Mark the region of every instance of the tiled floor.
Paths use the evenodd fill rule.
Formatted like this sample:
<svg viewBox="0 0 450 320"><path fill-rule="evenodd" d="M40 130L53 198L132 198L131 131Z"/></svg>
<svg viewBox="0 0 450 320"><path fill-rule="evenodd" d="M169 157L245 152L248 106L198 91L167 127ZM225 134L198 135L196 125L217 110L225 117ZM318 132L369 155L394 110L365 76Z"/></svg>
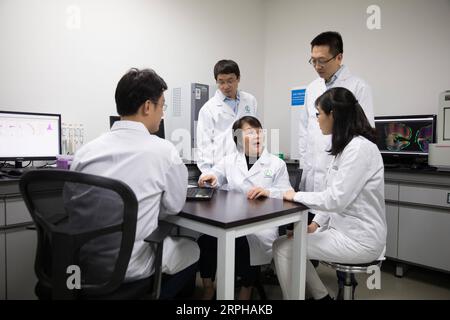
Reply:
<svg viewBox="0 0 450 320"><path fill-rule="evenodd" d="M368 299L375 300L408 300L413 299L426 300L430 299L435 300L450 300L450 274L412 266L409 269L402 278L395 277L395 263L391 261L385 261L382 266L381 279L381 289L368 290L366 282L369 275L363 274L355 275L359 284L355 292L355 299L368 300ZM331 296L335 296L337 291L337 284L335 271L332 269L320 264L317 270L329 291ZM269 300L283 299L279 286L275 285L265 285L265 290ZM195 299L201 297L201 282L198 277Z"/></svg>

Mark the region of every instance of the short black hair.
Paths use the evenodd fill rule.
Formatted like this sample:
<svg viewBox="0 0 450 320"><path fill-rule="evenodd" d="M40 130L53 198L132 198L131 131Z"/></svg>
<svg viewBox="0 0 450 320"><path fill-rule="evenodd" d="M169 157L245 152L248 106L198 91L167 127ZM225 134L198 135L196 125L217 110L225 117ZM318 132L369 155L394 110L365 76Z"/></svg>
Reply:
<svg viewBox="0 0 450 320"><path fill-rule="evenodd" d="M342 87L335 87L328 90L320 96L319 96L315 102L316 108L320 107L323 112L328 115L332 112L333 117L332 140L331 150L329 150L330 154L336 156L341 153L352 139L357 136L362 136L376 144L376 133L374 128L372 128L361 106L356 98L350 90Z"/></svg>
<svg viewBox="0 0 450 320"><path fill-rule="evenodd" d="M235 74L237 78L240 78L240 71L238 65L235 61L231 60L221 60L216 63L216 64L214 68L214 77L216 81L219 74Z"/></svg>
<svg viewBox="0 0 450 320"><path fill-rule="evenodd" d="M167 90L167 84L153 69L146 69L140 70L136 68L132 68L121 78L117 85L115 93L115 97L117 112L121 116L129 116L137 113L141 105L147 100L149 100L156 105L159 99L165 90Z"/></svg>
<svg viewBox="0 0 450 320"><path fill-rule="evenodd" d="M322 46L324 45L329 46L330 53L334 56L336 56L341 53L343 53L343 41L341 36L338 32L332 31L328 31L320 34L313 39L311 43L311 51L314 46Z"/></svg>
<svg viewBox="0 0 450 320"><path fill-rule="evenodd" d="M233 139L236 145L238 150L241 151L243 150L242 141L242 130L241 130L244 125L244 124L248 124L252 127L255 128L262 129L262 127L261 123L256 117L250 116L245 116L235 121L232 127L232 131Z"/></svg>

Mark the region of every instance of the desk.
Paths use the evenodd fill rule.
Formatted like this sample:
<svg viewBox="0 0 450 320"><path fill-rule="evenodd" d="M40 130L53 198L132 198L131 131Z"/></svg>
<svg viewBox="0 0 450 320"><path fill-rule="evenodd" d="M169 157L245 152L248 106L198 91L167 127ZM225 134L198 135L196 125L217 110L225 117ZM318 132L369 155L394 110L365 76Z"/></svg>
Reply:
<svg viewBox="0 0 450 320"><path fill-rule="evenodd" d="M234 291L235 239L267 228L294 223L294 235L292 287L292 297L299 299L304 299L305 289L306 245L307 209L304 205L279 199L267 198L252 200L248 200L245 194L231 191L216 190L212 200L206 201L190 201L186 203L180 214L173 216L167 216L167 220L179 226L218 238L217 281L217 298L230 300L234 299Z"/></svg>

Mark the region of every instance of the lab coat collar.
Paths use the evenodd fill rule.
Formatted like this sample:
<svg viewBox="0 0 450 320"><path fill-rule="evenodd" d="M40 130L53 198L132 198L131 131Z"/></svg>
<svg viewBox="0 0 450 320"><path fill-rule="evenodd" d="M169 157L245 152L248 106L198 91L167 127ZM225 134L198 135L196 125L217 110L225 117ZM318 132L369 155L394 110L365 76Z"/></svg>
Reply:
<svg viewBox="0 0 450 320"><path fill-rule="evenodd" d="M149 134L150 136L150 133L143 123L136 121L125 120L115 121L111 129L111 131L125 130L133 130L145 132Z"/></svg>
<svg viewBox="0 0 450 320"><path fill-rule="evenodd" d="M337 72L337 77L336 81L340 81L348 79L351 75L350 71L348 67L344 65L342 65L340 69Z"/></svg>
<svg viewBox="0 0 450 320"><path fill-rule="evenodd" d="M239 169L243 172L243 173L246 179L251 177L252 176L253 176L259 172L261 167L264 166L270 162L270 155L265 147L261 155L258 159L249 170L248 170L244 152L240 152L239 154L238 161L237 160Z"/></svg>
<svg viewBox="0 0 450 320"><path fill-rule="evenodd" d="M224 102L226 96L218 89L215 94L216 104L219 107L221 111L228 113L234 116L236 115L230 106ZM237 94L240 98L240 95L239 90ZM239 104L238 106L238 111L239 109Z"/></svg>

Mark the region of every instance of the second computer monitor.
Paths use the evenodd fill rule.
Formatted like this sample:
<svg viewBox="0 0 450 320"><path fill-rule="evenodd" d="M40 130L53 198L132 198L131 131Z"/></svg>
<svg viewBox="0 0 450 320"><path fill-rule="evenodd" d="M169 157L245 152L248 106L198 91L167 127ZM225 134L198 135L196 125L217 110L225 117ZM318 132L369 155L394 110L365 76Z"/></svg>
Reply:
<svg viewBox="0 0 450 320"><path fill-rule="evenodd" d="M152 133L159 137L163 139L165 139L164 121L164 119L161 119L160 125L158 131L154 133ZM114 123L115 122L120 120L120 116L111 116L109 118L110 122L110 126L111 128Z"/></svg>
<svg viewBox="0 0 450 320"><path fill-rule="evenodd" d="M403 162L401 160L408 162L415 161L421 158L426 161L428 156L428 145L435 142L436 136L436 115L415 115L413 116L406 116L376 117L375 122L377 133L377 144L382 155L386 163L393 162Z"/></svg>

